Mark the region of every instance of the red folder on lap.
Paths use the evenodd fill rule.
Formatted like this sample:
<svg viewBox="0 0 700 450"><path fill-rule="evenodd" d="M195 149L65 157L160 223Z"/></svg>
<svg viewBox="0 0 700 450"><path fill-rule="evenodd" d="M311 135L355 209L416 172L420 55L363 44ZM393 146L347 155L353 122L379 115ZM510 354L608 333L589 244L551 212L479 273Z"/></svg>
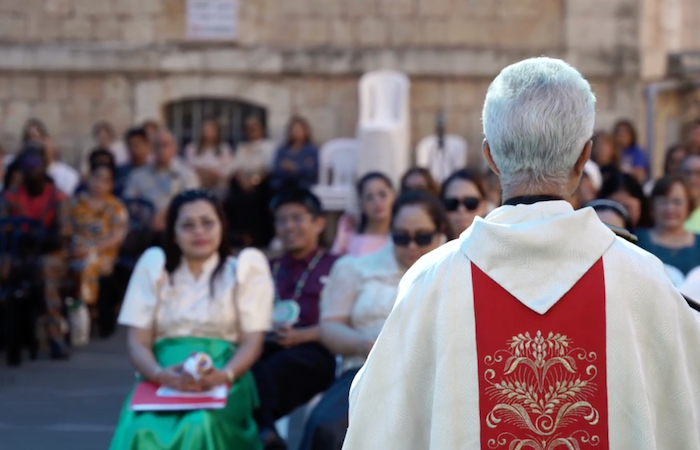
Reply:
<svg viewBox="0 0 700 450"><path fill-rule="evenodd" d="M208 392L196 393L177 393L177 391L172 391L150 382L143 381L138 383L132 396L130 408L135 411L182 411L206 409L220 409L225 407L227 400L228 386L220 386Z"/></svg>

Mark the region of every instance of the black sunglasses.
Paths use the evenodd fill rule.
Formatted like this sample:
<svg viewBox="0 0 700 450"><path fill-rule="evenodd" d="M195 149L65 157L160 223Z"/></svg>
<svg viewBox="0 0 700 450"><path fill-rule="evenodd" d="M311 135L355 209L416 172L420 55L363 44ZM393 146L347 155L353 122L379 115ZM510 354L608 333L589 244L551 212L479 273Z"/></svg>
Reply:
<svg viewBox="0 0 700 450"><path fill-rule="evenodd" d="M443 203L446 210L450 212L456 211L461 203L468 211L475 211L479 206L482 200L481 198L475 197L470 197L458 198L448 197L443 200Z"/></svg>
<svg viewBox="0 0 700 450"><path fill-rule="evenodd" d="M422 247L427 246L431 244L435 235L435 232L425 233L427 232L417 233L416 235L412 236L406 233L402 233L392 232L392 238L394 245L401 247L409 246L411 242L415 242L417 246Z"/></svg>

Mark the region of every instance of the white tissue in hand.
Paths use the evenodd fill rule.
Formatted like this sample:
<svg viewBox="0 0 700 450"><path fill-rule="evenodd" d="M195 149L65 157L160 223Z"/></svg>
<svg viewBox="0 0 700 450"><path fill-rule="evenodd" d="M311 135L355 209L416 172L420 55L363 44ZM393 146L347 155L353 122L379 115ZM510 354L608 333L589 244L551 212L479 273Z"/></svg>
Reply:
<svg viewBox="0 0 700 450"><path fill-rule="evenodd" d="M198 353L194 353L189 357L185 361L183 365L183 369L188 373L194 377L192 378L198 379L208 372L213 368L213 362L211 358L208 354L199 352Z"/></svg>

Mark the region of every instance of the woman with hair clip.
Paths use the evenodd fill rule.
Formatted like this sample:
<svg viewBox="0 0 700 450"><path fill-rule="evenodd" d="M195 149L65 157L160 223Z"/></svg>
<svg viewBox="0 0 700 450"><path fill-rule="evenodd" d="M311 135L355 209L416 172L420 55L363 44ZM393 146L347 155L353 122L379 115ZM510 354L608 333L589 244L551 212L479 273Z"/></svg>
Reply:
<svg viewBox="0 0 700 450"><path fill-rule="evenodd" d="M412 191L400 195L393 204L390 227L392 243L376 252L359 257L345 256L333 266L321 298L321 319L320 330L321 342L333 352L343 356L343 373L326 392L309 417L299 450L341 450L348 423L348 398L351 382L364 363L390 312L396 299L399 282L408 269L424 255L435 249L443 242L448 226L444 210L437 198L424 191Z"/></svg>
<svg viewBox="0 0 700 450"><path fill-rule="evenodd" d="M211 189L216 189L225 187L229 175L232 167L233 153L231 146L222 140L220 126L214 119L209 119L202 122L199 138L197 142L193 142L187 145L184 153L186 161L196 170L203 187Z"/></svg>
<svg viewBox="0 0 700 450"><path fill-rule="evenodd" d="M339 222L335 240L330 253L338 255L360 256L377 251L388 243L390 239L391 206L395 198L395 193L391 181L385 174L378 172L370 172L362 177L357 183L356 190L360 207L360 219L357 225L354 216L350 214L343 215Z"/></svg>
<svg viewBox="0 0 700 450"><path fill-rule="evenodd" d="M262 448L252 412L259 402L254 381L249 369L261 354L265 331L270 330L273 293L273 285L267 260L259 250L245 249L237 259L230 256L223 213L212 194L202 190L189 190L173 198L167 213L166 238L164 249L152 248L146 251L137 264L129 284L118 323L128 326L128 352L139 378L180 391L201 391L228 384L228 401L223 409L185 411L135 412L129 409L131 394L125 404L110 449L115 450L216 450L227 449L256 450ZM183 370L183 362L194 352L206 353L213 361L213 368L196 379Z"/></svg>
<svg viewBox="0 0 700 450"><path fill-rule="evenodd" d="M609 225L626 230L631 230L631 223L629 215L626 209L620 204L611 200L603 199L599 199L588 202L582 206L586 207L591 207L595 211L599 218L604 224Z"/></svg>

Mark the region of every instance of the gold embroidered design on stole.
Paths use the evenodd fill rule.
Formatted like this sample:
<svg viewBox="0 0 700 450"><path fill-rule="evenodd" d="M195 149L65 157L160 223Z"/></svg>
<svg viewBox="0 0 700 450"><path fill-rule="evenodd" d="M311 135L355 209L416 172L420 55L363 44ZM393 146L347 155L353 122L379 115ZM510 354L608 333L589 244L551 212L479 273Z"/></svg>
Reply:
<svg viewBox="0 0 700 450"><path fill-rule="evenodd" d="M517 436L509 432L504 432L495 439L488 440L489 449L508 445L509 450L531 449L538 450L553 450L560 446L566 449L579 450L581 443L596 446L601 441L597 435L592 435L582 428L565 436L561 429L582 419L590 425L597 425L600 413L587 401L596 390L595 380L598 370L594 364L597 358L596 352L587 352L581 348L571 348L572 341L565 335L550 333L545 337L539 330L533 338L528 332L514 336L508 342L509 348L485 357L484 364L495 367L485 371L484 378L488 384L486 391L491 399L495 399L497 403L486 416L486 425L493 430L503 421L528 432L526 437ZM582 363L584 367L580 371L576 362ZM504 361L501 373L497 370Z"/></svg>

